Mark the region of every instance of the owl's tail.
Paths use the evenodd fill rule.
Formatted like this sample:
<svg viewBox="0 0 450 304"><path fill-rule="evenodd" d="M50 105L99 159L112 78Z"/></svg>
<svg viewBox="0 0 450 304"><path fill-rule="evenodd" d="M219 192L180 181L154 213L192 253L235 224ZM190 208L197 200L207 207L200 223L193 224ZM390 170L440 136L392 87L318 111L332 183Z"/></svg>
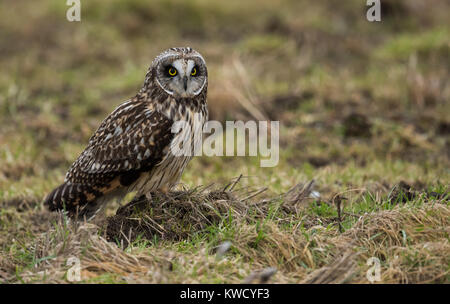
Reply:
<svg viewBox="0 0 450 304"><path fill-rule="evenodd" d="M70 217L79 216L90 216L98 210L100 198L105 194L88 185L63 183L52 191L45 199L44 204L52 211L62 210L67 212Z"/></svg>

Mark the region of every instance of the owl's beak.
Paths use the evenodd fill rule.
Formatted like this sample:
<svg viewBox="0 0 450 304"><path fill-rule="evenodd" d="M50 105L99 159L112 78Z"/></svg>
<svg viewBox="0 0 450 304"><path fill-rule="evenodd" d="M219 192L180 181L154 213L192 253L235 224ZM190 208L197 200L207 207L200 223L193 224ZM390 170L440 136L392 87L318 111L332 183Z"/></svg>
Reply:
<svg viewBox="0 0 450 304"><path fill-rule="evenodd" d="M184 76L183 79L184 90L186 91L187 89L187 83L188 79L187 76Z"/></svg>

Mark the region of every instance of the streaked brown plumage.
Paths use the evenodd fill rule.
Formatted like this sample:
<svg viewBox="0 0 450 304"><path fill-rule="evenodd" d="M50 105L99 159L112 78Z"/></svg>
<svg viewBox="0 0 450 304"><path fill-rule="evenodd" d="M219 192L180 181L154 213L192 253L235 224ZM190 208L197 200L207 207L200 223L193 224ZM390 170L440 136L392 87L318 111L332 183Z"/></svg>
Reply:
<svg viewBox="0 0 450 304"><path fill-rule="evenodd" d="M86 148L68 170L63 184L52 191L47 197L45 202L51 210L66 210L71 217L76 214L89 217L95 214L104 203L115 197L122 197L131 191L137 191L137 195L145 195L152 192L173 187L178 182L185 167L192 156L188 155L176 156L171 151L171 144L185 136L190 136L192 145L195 132L202 132L202 125L206 122L208 114L206 99L207 93L207 70L205 62L199 53L190 48L172 48L160 54L152 63L147 73L143 87L136 96L117 107L103 122L91 138ZM186 121L191 127L192 132L187 132L184 128L177 133L172 133L171 128L175 121ZM170 76L167 71L171 68L177 69L176 76ZM200 118L199 121L193 120L195 115Z"/></svg>

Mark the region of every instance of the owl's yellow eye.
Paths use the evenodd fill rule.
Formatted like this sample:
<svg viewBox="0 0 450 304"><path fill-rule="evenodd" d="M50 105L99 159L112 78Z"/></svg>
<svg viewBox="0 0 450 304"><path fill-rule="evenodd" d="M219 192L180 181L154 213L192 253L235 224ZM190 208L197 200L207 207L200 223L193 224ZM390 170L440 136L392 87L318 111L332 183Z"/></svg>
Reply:
<svg viewBox="0 0 450 304"><path fill-rule="evenodd" d="M169 67L168 74L173 77L174 76L177 74L177 70L175 68L171 67L170 69Z"/></svg>
<svg viewBox="0 0 450 304"><path fill-rule="evenodd" d="M197 71L196 67L194 67L191 72L192 77L193 76L196 76L197 75Z"/></svg>

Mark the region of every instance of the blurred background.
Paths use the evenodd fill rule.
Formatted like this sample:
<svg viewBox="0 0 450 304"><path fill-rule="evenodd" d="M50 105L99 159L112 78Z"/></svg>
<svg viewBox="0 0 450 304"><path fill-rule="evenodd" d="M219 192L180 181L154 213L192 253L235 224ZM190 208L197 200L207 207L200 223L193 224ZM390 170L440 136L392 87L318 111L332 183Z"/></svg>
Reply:
<svg viewBox="0 0 450 304"><path fill-rule="evenodd" d="M192 161L182 179L187 186L226 181L241 174L251 177L245 183L268 186L273 193L286 190L297 181L315 178L322 194L353 187L386 188L401 181L425 187L431 184L448 184L450 151L449 84L450 50L450 2L443 0L382 0L381 22L368 22L366 1L231 0L225 1L193 0L161 0L145 1L131 0L91 1L81 0L81 22L67 22L66 12L69 8L64 1L34 1L16 0L0 2L0 199L23 195L42 199L46 193L61 182L68 167L79 154L101 121L119 104L132 96L140 89L147 69L154 57L164 49L175 46L190 46L202 53L209 67L209 109L213 120L280 120L280 164L274 168L260 168L257 158L203 157Z"/></svg>

